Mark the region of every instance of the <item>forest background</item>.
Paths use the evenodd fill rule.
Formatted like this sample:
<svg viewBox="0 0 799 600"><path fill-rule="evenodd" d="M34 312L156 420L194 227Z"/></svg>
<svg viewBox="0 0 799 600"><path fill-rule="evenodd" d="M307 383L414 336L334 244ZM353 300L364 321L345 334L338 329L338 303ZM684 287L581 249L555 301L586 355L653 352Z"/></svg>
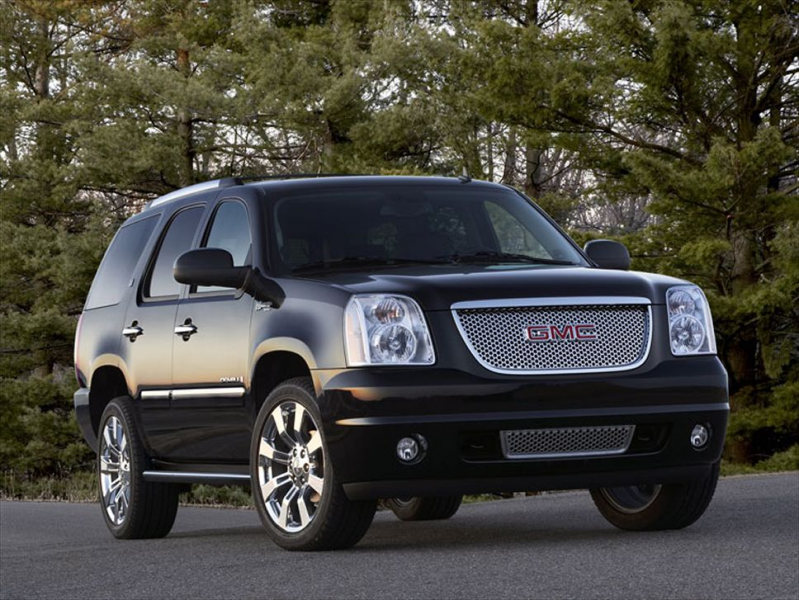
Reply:
<svg viewBox="0 0 799 600"><path fill-rule="evenodd" d="M732 412L725 457L729 463L799 469L799 69L799 14L791 0L95 0L0 0L0 465L3 495L15 495L30 482L68 480L91 470L92 454L80 436L72 411L74 330L91 280L106 247L120 223L154 197L190 184L222 176L308 172L459 175L464 167L473 177L515 185L541 205L580 243L598 237L622 240L631 250L634 269L684 277L704 287L712 307L720 355L729 373Z"/></svg>

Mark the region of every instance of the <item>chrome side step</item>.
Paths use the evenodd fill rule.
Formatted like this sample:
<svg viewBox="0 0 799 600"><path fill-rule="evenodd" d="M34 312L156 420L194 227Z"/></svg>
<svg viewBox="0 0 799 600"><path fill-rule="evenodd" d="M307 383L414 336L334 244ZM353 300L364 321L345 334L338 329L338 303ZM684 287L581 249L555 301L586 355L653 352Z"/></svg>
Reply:
<svg viewBox="0 0 799 600"><path fill-rule="evenodd" d="M249 485L250 481L250 475L223 473L197 472L154 471L143 471L143 476L146 481L154 482L177 483L200 483L212 485Z"/></svg>

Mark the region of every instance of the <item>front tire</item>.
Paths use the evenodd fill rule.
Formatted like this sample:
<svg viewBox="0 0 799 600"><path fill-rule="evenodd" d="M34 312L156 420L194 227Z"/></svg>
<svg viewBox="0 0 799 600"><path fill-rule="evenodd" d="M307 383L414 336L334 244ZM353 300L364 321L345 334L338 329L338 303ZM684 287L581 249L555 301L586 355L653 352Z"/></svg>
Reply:
<svg viewBox="0 0 799 600"><path fill-rule="evenodd" d="M719 475L720 463L716 462L710 469L706 476L700 479L682 484L627 486L590 489L591 496L600 513L612 524L620 529L634 531L653 531L685 528L699 519L708 507L714 495Z"/></svg>
<svg viewBox="0 0 799 600"><path fill-rule="evenodd" d="M112 534L119 539L162 538L169 533L175 521L179 498L179 486L174 484L147 482L142 475L149 463L138 429L131 401L128 397L119 397L110 402L103 413L100 423L97 466L100 491L100 501L105 522Z"/></svg>
<svg viewBox="0 0 799 600"><path fill-rule="evenodd" d="M390 508L397 518L403 521L420 521L449 519L457 512L462 502L463 495L432 497L393 498L385 501L386 505Z"/></svg>
<svg viewBox="0 0 799 600"><path fill-rule="evenodd" d="M376 501L352 501L347 498L335 475L330 459L311 380L305 377L289 380L276 387L263 404L255 424L250 457L252 489L257 511L271 538L284 549L310 551L348 548L359 542L370 526L376 510Z"/></svg>

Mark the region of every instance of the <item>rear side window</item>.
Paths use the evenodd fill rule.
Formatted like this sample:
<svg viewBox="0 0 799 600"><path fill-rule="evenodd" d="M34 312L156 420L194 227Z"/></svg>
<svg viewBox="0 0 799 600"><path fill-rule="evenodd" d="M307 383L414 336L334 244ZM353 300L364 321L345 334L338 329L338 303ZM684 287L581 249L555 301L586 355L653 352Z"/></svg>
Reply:
<svg viewBox="0 0 799 600"><path fill-rule="evenodd" d="M181 284L176 281L173 276L174 263L179 256L190 249L198 226L203 213L204 207L198 206L181 211L172 219L161 241L156 257L144 286L144 298L155 298L162 299L179 295Z"/></svg>
<svg viewBox="0 0 799 600"><path fill-rule="evenodd" d="M85 310L118 304L123 298L131 282L134 269L156 225L157 219L151 217L122 227L116 235L105 255L96 275L86 303Z"/></svg>

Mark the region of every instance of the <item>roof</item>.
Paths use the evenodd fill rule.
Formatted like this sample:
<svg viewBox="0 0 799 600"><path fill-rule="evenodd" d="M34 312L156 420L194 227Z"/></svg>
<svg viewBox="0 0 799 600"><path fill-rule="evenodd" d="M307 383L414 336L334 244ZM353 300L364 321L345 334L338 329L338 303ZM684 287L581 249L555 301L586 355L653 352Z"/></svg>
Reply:
<svg viewBox="0 0 799 600"><path fill-rule="evenodd" d="M287 190L301 188L326 188L342 186L361 186L378 184L385 186L407 185L448 186L469 184L470 185L496 187L500 184L468 179L464 177L455 178L427 176L348 175L314 175L300 176L290 175L283 178L278 176L250 181L246 179L232 177L213 180L188 186L159 197L147 204L143 212L181 198L185 198L195 194L242 185L279 190Z"/></svg>

